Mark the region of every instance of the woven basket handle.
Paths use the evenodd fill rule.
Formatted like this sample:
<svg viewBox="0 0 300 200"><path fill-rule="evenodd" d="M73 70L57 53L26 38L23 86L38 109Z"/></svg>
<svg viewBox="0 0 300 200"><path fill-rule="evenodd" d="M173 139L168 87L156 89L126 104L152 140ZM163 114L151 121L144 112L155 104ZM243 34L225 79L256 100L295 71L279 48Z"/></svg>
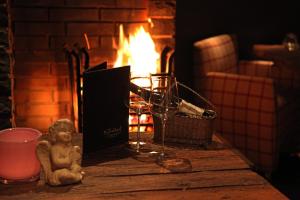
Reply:
<svg viewBox="0 0 300 200"><path fill-rule="evenodd" d="M177 83L178 85L183 87L184 88L188 90L198 97L206 103L213 108L214 112L216 109L216 107L208 100L195 91L189 87L182 83L177 81Z"/></svg>

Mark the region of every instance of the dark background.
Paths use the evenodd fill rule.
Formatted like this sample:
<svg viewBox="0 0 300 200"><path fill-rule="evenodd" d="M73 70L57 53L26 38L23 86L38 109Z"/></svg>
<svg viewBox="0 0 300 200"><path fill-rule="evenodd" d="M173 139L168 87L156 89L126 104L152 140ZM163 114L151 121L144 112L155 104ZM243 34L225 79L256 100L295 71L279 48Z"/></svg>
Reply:
<svg viewBox="0 0 300 200"><path fill-rule="evenodd" d="M300 27L300 7L296 0L251 0L253 1L245 0L177 0L176 13L176 48L175 63L176 77L181 81L191 86L192 84L191 76L192 70L192 48L195 41L220 34L228 33L237 35L239 50L239 56L244 59L251 58L251 48L254 43L276 44L281 43L285 35L290 32L296 33L299 39Z"/></svg>

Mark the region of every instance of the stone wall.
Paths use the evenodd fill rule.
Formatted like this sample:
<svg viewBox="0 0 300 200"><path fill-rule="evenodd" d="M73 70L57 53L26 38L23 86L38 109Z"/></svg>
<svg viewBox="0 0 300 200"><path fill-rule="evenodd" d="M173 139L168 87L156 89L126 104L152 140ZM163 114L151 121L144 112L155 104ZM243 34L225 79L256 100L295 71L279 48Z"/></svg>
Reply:
<svg viewBox="0 0 300 200"><path fill-rule="evenodd" d="M12 85L11 72L13 63L12 50L11 29L10 25L9 10L9 5L7 0L1 0L0 3L0 130L3 129L12 127L13 123L12 100L12 94L11 89Z"/></svg>
<svg viewBox="0 0 300 200"><path fill-rule="evenodd" d="M174 46L175 42L174 36L175 34L175 0L12 0L12 11L15 45L15 51L16 61L14 70L15 72L15 92L16 120L17 126L23 126L36 128L42 131L46 131L48 126L56 119L66 117L70 118L71 112L71 105L70 88L68 78L68 68L63 50L63 44L67 43L72 46L77 41L80 45L85 46L83 33L87 33L91 46L90 53L92 65L106 61L112 65L116 57L116 49L113 48L113 39L118 39L118 26L122 23L127 34L137 26L142 25L151 33L157 45L157 50L160 51L165 45ZM148 17L152 18L153 28L148 22Z"/></svg>

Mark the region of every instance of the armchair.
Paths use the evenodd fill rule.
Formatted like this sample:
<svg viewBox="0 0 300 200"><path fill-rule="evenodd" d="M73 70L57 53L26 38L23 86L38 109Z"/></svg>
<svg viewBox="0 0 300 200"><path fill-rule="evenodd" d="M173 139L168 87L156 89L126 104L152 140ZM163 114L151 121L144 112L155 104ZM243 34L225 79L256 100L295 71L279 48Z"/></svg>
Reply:
<svg viewBox="0 0 300 200"><path fill-rule="evenodd" d="M193 77L195 89L206 96L216 107L218 115L216 122L216 131L222 135L228 142L239 150L246 158L252 162L254 168L266 174L270 175L276 168L278 164L281 142L286 131L288 131L292 122L286 115L290 112L291 107L282 97L277 94L276 84L272 77L273 62L269 61L238 61L237 44L234 36L224 34L199 41L194 44L194 77Z"/></svg>

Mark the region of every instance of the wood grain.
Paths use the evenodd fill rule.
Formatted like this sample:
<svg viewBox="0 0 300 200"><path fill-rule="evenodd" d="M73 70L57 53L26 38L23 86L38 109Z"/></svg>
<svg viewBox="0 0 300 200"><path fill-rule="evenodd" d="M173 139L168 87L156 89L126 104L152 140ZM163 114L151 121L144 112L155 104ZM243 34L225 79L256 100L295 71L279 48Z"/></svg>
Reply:
<svg viewBox="0 0 300 200"><path fill-rule="evenodd" d="M136 159L125 152L123 146L118 146L95 153L98 158L84 167L86 175L81 184L71 185L67 186L53 187L46 185L42 178L39 182L28 183L20 185L0 185L0 200L32 199L54 200L101 199L156 199L160 200L165 199L260 199L287 199L286 197L269 184L269 182L251 170L248 164L241 158L237 152L233 151L230 147L206 150L199 148L181 148L167 147L167 151L171 151L175 152L177 157L189 159L192 165L192 170L185 172L177 173L173 173L157 164L152 160L143 161Z"/></svg>

